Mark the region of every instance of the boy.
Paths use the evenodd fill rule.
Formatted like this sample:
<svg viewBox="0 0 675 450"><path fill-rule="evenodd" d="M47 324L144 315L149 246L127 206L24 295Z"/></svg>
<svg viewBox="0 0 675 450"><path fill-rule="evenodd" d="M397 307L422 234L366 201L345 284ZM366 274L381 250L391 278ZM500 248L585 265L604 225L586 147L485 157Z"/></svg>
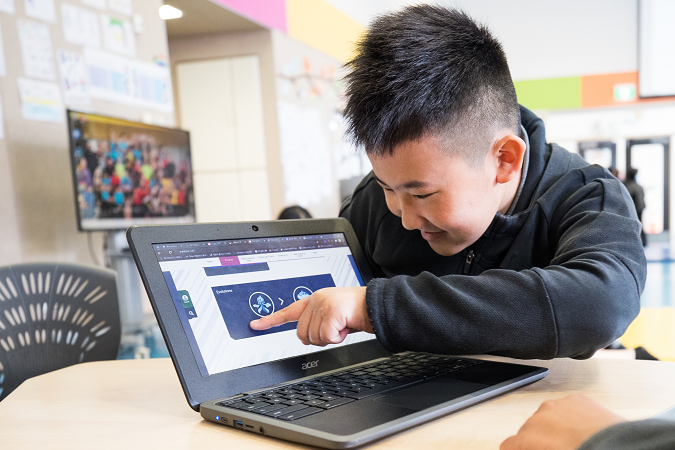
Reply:
<svg viewBox="0 0 675 450"><path fill-rule="evenodd" d="M357 55L348 65L346 118L353 141L364 146L373 167L339 213L351 222L376 277L366 287L325 289L272 315L250 323L256 330L298 319L298 336L304 343L319 345L341 342L350 330L373 331L383 346L392 351L414 350L445 354L493 354L521 358L588 357L620 336L639 312L639 299L646 277L646 263L639 236L640 226L626 189L603 168L588 165L578 156L545 141L543 122L518 103L502 45L484 28L460 11L427 5L411 7L376 19L359 45Z"/></svg>

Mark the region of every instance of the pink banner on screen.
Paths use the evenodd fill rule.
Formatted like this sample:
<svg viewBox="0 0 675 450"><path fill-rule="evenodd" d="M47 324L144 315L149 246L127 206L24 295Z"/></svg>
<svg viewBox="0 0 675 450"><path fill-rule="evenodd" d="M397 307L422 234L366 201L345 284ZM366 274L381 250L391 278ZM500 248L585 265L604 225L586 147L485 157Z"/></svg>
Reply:
<svg viewBox="0 0 675 450"><path fill-rule="evenodd" d="M224 6L232 11L248 18L264 26L279 30L285 33L287 31L286 22L286 9L285 0L212 0L213 2Z"/></svg>
<svg viewBox="0 0 675 450"><path fill-rule="evenodd" d="M239 265L240 263L238 257L234 256L231 257L219 257L220 262L222 267L223 266L228 266Z"/></svg>

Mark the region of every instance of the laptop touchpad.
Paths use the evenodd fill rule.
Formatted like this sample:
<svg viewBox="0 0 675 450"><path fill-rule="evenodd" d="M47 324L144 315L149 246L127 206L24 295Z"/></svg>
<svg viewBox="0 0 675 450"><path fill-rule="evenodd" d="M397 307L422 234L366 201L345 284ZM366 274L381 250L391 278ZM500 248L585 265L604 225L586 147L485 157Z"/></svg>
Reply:
<svg viewBox="0 0 675 450"><path fill-rule="evenodd" d="M414 410L422 410L463 396L480 390L489 387L489 385L456 380L452 379L444 379L440 379L434 380L401 390L391 394L376 398L373 401L402 407Z"/></svg>

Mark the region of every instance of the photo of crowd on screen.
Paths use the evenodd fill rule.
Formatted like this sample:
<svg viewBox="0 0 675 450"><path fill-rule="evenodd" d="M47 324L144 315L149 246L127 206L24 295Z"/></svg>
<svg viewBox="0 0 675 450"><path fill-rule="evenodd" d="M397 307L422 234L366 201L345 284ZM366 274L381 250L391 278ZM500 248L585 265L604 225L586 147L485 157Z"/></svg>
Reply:
<svg viewBox="0 0 675 450"><path fill-rule="evenodd" d="M107 139L86 138L86 130L74 129L73 132L81 135L74 152L78 194L82 219L175 217L188 215L188 209L193 203L190 198L193 184L190 165L189 152L188 147L174 147L158 144L153 136L147 133L134 133L128 135L111 131Z"/></svg>

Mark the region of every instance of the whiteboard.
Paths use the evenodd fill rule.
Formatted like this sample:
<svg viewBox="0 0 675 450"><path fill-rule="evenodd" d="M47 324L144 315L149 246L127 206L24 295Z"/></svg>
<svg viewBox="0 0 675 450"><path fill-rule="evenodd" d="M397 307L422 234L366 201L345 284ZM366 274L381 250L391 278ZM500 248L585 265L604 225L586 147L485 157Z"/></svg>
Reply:
<svg viewBox="0 0 675 450"><path fill-rule="evenodd" d="M641 98L650 97L675 96L675 26L675 0L639 0L639 94Z"/></svg>

